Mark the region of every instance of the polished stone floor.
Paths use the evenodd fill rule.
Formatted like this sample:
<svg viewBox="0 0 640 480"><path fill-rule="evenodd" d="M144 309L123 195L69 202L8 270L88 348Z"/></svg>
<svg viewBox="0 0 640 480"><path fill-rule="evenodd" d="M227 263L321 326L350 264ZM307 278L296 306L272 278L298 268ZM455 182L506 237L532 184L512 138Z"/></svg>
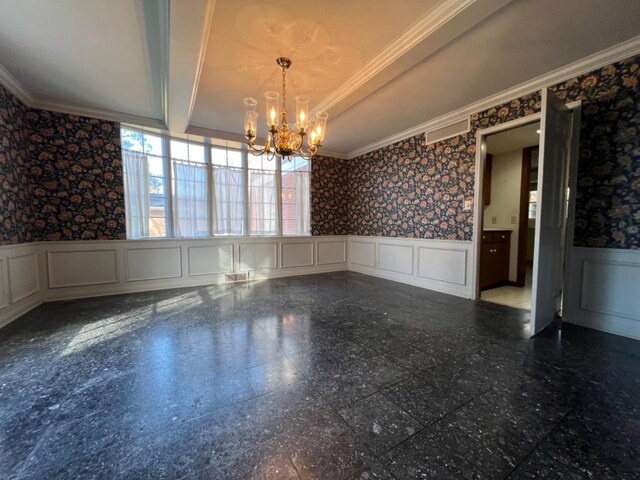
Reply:
<svg viewBox="0 0 640 480"><path fill-rule="evenodd" d="M640 343L566 324L529 341L526 337L526 312L494 304L469 301L355 273L341 272L234 285L162 291L45 304L0 331L0 478L57 479L103 478L108 479L357 479L468 478L640 479Z"/></svg>

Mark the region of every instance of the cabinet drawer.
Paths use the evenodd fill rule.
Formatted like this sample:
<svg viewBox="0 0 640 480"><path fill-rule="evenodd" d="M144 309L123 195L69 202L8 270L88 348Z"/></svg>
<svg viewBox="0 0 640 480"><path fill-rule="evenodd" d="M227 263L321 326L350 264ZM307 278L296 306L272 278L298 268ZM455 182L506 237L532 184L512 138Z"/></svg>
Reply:
<svg viewBox="0 0 640 480"><path fill-rule="evenodd" d="M508 241L510 240L511 232L492 232L493 234L493 241L498 242Z"/></svg>
<svg viewBox="0 0 640 480"><path fill-rule="evenodd" d="M510 241L511 231L483 231L481 239L482 243L493 242L501 242Z"/></svg>

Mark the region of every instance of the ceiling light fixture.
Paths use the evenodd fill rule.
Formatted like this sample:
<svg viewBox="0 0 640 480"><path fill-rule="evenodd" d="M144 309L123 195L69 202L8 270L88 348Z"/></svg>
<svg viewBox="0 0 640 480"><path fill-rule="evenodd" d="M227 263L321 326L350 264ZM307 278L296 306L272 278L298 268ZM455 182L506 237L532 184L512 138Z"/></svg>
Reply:
<svg viewBox="0 0 640 480"><path fill-rule="evenodd" d="M288 124L287 119L285 71L291 66L291 59L280 57L275 60L282 70L282 101L281 106L279 100L280 94L271 90L265 93L268 132L264 146L257 148L254 144L257 132L257 100L250 98L244 98L244 105L245 112L244 121L244 128L249 150L254 155L266 155L269 161L274 159L276 155L291 160L292 156L298 155L308 159L313 158L321 146L325 136L328 113L324 111L317 111L311 124L309 120L308 97L303 95L296 96L296 122ZM308 149L306 152L303 147L304 139L308 135Z"/></svg>

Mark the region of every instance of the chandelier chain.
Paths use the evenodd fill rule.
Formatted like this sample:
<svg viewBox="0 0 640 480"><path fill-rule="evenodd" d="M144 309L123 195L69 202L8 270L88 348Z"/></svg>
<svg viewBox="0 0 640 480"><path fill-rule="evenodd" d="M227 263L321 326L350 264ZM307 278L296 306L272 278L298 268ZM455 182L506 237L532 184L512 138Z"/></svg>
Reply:
<svg viewBox="0 0 640 480"><path fill-rule="evenodd" d="M285 70L286 70L283 66L282 71L282 110L283 122L287 121L286 120L287 111L286 102L286 91Z"/></svg>

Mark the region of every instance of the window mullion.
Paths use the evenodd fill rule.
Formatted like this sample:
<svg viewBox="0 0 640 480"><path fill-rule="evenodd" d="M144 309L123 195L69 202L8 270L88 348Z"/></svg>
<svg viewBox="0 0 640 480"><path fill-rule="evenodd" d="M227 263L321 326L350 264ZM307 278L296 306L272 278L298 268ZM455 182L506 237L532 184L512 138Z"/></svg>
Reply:
<svg viewBox="0 0 640 480"><path fill-rule="evenodd" d="M167 237L172 238L174 237L174 220L173 197L172 164L171 159L170 138L166 135L162 135L162 140L164 144L166 154L164 159L165 163L165 203L167 211L165 212L166 230Z"/></svg>
<svg viewBox="0 0 640 480"><path fill-rule="evenodd" d="M277 162L276 167L276 223L276 233L279 237L283 235L283 224L282 217L283 213L282 202L282 157L276 156L277 157L273 160Z"/></svg>
<svg viewBox="0 0 640 480"><path fill-rule="evenodd" d="M241 151L242 153L243 174L244 180L244 217L243 222L244 236L250 236L249 225L250 212L249 195L249 173L248 156L249 154L247 150L243 148Z"/></svg>
<svg viewBox="0 0 640 480"><path fill-rule="evenodd" d="M213 206L215 201L213 165L211 157L211 145L205 145L205 162L207 170L207 179L208 199L207 206L208 224L209 236L213 237L215 232L214 221L214 210Z"/></svg>

